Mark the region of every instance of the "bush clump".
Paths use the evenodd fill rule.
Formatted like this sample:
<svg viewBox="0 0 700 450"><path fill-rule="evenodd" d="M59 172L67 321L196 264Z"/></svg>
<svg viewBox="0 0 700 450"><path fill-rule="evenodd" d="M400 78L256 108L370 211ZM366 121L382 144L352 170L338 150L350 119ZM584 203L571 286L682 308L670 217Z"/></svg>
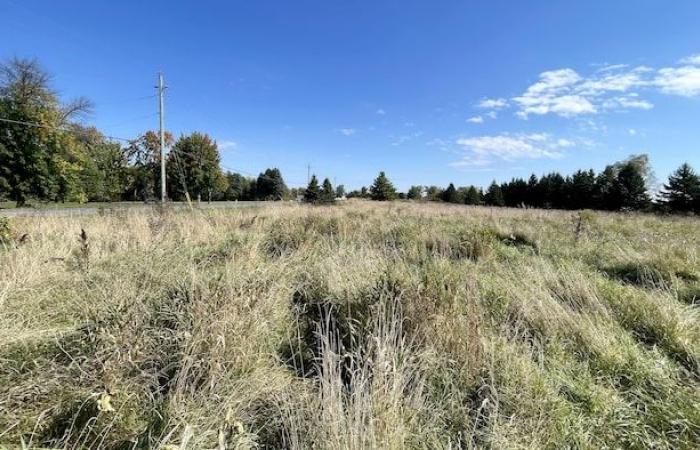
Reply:
<svg viewBox="0 0 700 450"><path fill-rule="evenodd" d="M0 217L0 245L4 246L9 245L13 242L14 238L14 234L9 218L5 217Z"/></svg>

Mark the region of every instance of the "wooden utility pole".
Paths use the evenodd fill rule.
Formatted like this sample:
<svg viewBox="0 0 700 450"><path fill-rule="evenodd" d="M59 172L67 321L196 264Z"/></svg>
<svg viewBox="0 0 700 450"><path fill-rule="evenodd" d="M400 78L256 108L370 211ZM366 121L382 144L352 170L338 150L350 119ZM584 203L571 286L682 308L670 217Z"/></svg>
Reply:
<svg viewBox="0 0 700 450"><path fill-rule="evenodd" d="M163 94L165 88L163 82L163 75L161 71L159 74L159 83L157 87L158 91L159 101L160 136L160 146L161 168L161 202L165 204L166 196L166 179L165 156L165 139L164 116L164 98Z"/></svg>

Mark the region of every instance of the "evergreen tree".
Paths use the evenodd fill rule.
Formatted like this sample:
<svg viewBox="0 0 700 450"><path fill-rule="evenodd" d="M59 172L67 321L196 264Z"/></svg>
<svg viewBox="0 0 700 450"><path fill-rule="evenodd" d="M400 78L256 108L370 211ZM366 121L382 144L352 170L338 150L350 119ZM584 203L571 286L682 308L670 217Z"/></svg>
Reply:
<svg viewBox="0 0 700 450"><path fill-rule="evenodd" d="M465 197L465 204L470 205L480 205L482 202L481 195L475 186L471 185L467 190Z"/></svg>
<svg viewBox="0 0 700 450"><path fill-rule="evenodd" d="M537 207L541 206L540 198L539 185L539 180L537 176L533 173L528 180L527 187L527 191L526 198L525 202L527 206Z"/></svg>
<svg viewBox="0 0 700 450"><path fill-rule="evenodd" d="M642 209L649 205L650 200L646 188L646 184L643 171L638 165L632 162L626 162L619 170L617 177L615 188L616 193L619 199L619 204L621 208L634 209Z"/></svg>
<svg viewBox="0 0 700 450"><path fill-rule="evenodd" d="M305 191L304 196L304 201L308 203L314 203L318 202L321 196L321 192L316 175L312 175L311 179Z"/></svg>
<svg viewBox="0 0 700 450"><path fill-rule="evenodd" d="M413 200L420 200L421 198L422 190L422 186L418 185L414 185L409 188L407 195L407 198Z"/></svg>
<svg viewBox="0 0 700 450"><path fill-rule="evenodd" d="M565 178L558 172L554 172L549 175L548 193L546 197L550 206L551 207L557 209L565 209L567 202L567 183Z"/></svg>
<svg viewBox="0 0 700 450"><path fill-rule="evenodd" d="M613 165L609 165L596 177L594 195L594 204L597 209L610 210L615 210L619 209L620 205L619 197L616 190L617 176L616 170Z"/></svg>
<svg viewBox="0 0 700 450"><path fill-rule="evenodd" d="M375 180L373 184L370 189L370 193L372 200L383 201L392 200L396 198L396 191L393 185L386 176L384 172L382 171Z"/></svg>
<svg viewBox="0 0 700 450"><path fill-rule="evenodd" d="M665 203L672 211L685 212L691 211L697 208L700 196L700 178L688 164L684 163L672 174L669 177L668 183L664 185L664 190L661 194L664 199Z"/></svg>
<svg viewBox="0 0 700 450"><path fill-rule="evenodd" d="M458 203L458 196L457 191L453 183L450 183L448 187L442 192L441 196L441 200L448 203Z"/></svg>
<svg viewBox="0 0 700 450"><path fill-rule="evenodd" d="M320 201L324 203L331 203L335 201L335 192L329 179L325 178L323 182L321 191L320 196Z"/></svg>
<svg viewBox="0 0 700 450"><path fill-rule="evenodd" d="M596 178L593 170L584 171L578 170L571 178L569 191L569 204L567 209L589 209L595 207L595 202Z"/></svg>
<svg viewBox="0 0 700 450"><path fill-rule="evenodd" d="M508 206L516 207L527 203L528 199L528 185L526 181L520 178L514 178L502 188L505 204Z"/></svg>
<svg viewBox="0 0 700 450"><path fill-rule="evenodd" d="M258 176L257 183L257 193L256 197L260 200L282 200L287 195L288 190L279 169L275 168L270 168Z"/></svg>
<svg viewBox="0 0 700 450"><path fill-rule="evenodd" d="M341 198L345 197L346 194L344 185L341 184L336 187L335 194L336 198Z"/></svg>
<svg viewBox="0 0 700 450"><path fill-rule="evenodd" d="M485 201L487 205L492 206L505 206L505 203L501 187L494 180L489 187L485 195Z"/></svg>

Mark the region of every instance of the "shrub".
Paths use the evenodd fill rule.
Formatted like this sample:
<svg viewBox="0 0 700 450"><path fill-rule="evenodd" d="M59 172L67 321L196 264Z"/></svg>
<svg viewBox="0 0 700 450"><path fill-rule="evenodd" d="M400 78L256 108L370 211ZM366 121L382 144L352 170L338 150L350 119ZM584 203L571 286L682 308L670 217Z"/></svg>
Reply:
<svg viewBox="0 0 700 450"><path fill-rule="evenodd" d="M11 224L9 218L5 217L0 217L0 245L8 245L13 242L13 232Z"/></svg>

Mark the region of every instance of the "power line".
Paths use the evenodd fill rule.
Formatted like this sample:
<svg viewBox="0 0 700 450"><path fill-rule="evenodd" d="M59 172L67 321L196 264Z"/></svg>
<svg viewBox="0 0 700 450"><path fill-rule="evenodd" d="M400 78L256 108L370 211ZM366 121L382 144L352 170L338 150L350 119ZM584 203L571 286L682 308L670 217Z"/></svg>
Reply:
<svg viewBox="0 0 700 450"><path fill-rule="evenodd" d="M233 168L220 164L220 167L225 170L230 172L243 174L248 176L252 178L261 178L268 179L272 180L273 178L263 173L256 175L252 173L238 169ZM303 183L297 180L290 179L283 177L284 182L290 182L294 184L298 184L303 185Z"/></svg>
<svg viewBox="0 0 700 450"><path fill-rule="evenodd" d="M152 95L143 96L130 99L118 100L114 101L97 103L97 107L103 106L106 105L117 105L122 104L131 103L144 100L156 98L159 94L150 94Z"/></svg>
<svg viewBox="0 0 700 450"><path fill-rule="evenodd" d="M0 122L4 122L9 123L33 127L47 129L72 133L86 135L90 134L90 131L86 130L73 129L64 127L57 127L36 123L15 120L4 118L0 118ZM123 138L114 136L102 135L106 138L131 143L134 139Z"/></svg>
<svg viewBox="0 0 700 450"><path fill-rule="evenodd" d="M115 124L111 124L107 126L104 126L104 128L115 128L123 125L128 124L150 118L155 116L159 114L156 111L155 113L151 113L143 116L136 117L122 121L119 122Z"/></svg>

